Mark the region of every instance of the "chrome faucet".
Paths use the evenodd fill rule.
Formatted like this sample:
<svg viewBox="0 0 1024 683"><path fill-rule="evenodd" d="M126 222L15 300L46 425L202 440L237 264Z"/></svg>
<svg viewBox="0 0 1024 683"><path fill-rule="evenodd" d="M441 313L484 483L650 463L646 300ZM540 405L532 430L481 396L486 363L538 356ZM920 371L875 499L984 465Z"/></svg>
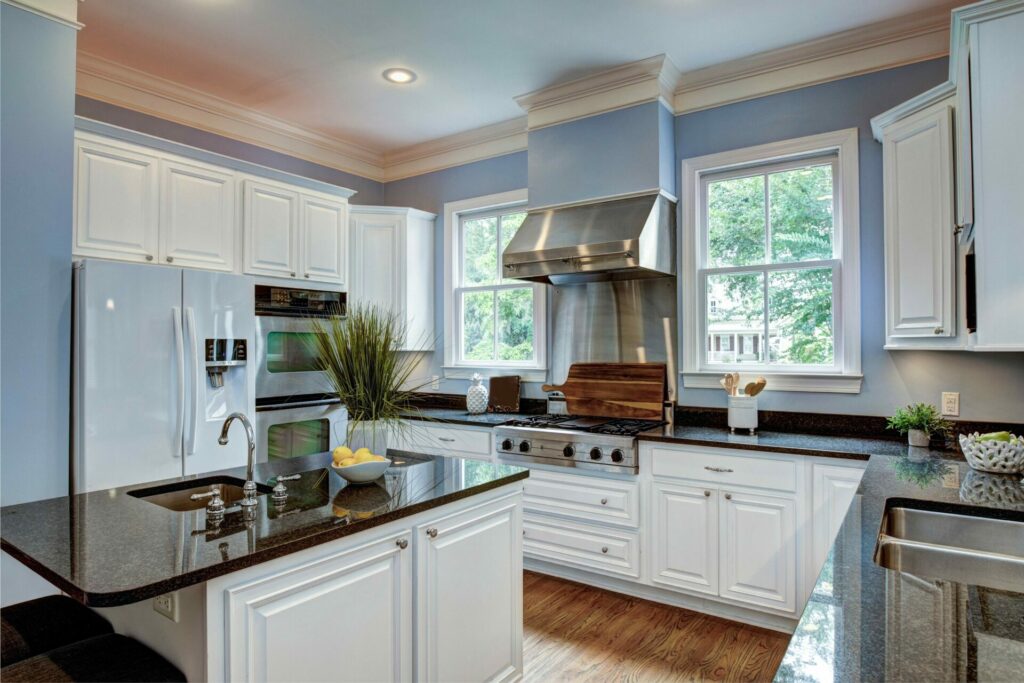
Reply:
<svg viewBox="0 0 1024 683"><path fill-rule="evenodd" d="M228 433L231 423L236 419L241 422L245 430L248 443L248 454L246 479L243 489L243 499L238 503L245 508L257 505L257 489L254 479L254 465L255 447L254 432L251 422L243 413L236 412L229 415L224 421L218 443L224 445L228 444Z"/></svg>

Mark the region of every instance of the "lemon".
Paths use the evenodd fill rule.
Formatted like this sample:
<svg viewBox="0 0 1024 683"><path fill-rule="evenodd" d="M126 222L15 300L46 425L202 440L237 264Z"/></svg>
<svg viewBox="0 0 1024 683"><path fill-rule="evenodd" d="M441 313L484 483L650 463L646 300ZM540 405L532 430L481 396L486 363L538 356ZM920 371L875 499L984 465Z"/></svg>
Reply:
<svg viewBox="0 0 1024 683"><path fill-rule="evenodd" d="M336 464L347 458L352 457L353 453L347 446L338 446L332 450L332 456L333 460Z"/></svg>
<svg viewBox="0 0 1024 683"><path fill-rule="evenodd" d="M355 457L356 463L361 463L368 462L374 460L374 456L368 451L364 453L357 453Z"/></svg>
<svg viewBox="0 0 1024 683"><path fill-rule="evenodd" d="M359 457L365 455L371 455L371 452L369 448L363 447L355 451L354 456L358 458Z"/></svg>
<svg viewBox="0 0 1024 683"><path fill-rule="evenodd" d="M379 455L374 455L373 458L374 461L384 461L386 460L385 456Z"/></svg>
<svg viewBox="0 0 1024 683"><path fill-rule="evenodd" d="M349 457L344 459L337 463L338 466L345 467L358 463L356 459L352 457Z"/></svg>

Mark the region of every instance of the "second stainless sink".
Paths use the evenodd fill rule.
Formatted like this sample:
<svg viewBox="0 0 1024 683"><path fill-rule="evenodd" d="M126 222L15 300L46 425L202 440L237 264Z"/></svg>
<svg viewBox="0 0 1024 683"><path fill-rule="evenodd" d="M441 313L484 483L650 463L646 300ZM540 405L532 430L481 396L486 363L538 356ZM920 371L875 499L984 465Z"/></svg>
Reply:
<svg viewBox="0 0 1024 683"><path fill-rule="evenodd" d="M893 506L885 511L874 556L875 562L884 567L917 575L1024 593L1024 522L898 506Z"/></svg>

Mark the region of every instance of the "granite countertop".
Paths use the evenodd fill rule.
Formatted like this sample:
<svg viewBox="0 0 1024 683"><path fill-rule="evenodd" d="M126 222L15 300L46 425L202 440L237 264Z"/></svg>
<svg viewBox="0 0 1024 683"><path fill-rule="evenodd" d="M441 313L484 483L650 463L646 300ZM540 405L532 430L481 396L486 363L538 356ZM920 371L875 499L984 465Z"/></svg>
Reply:
<svg viewBox="0 0 1024 683"><path fill-rule="evenodd" d="M1024 594L891 570L875 565L873 556L885 506L894 504L1024 521L1024 491L1020 475L991 474L972 470L958 453L899 446L898 454L872 453L855 498L847 514L776 675L775 681L916 681L1019 680L1024 662ZM1024 533L1019 540L1024 553Z"/></svg>
<svg viewBox="0 0 1024 683"><path fill-rule="evenodd" d="M176 512L128 494L157 485L144 484L28 503L0 508L0 547L77 600L97 608L131 603L175 590L527 478L528 469L465 459L390 451L393 463L382 480L364 485L350 485L326 468L332 458L326 453L258 465L254 476L258 484L274 484L276 475L303 473L301 480L286 482L290 494L286 505L279 508L266 496L261 496L254 521L245 522L238 507L229 510L219 525L207 522L205 509ZM245 467L158 483L160 484L225 475L245 480Z"/></svg>
<svg viewBox="0 0 1024 683"><path fill-rule="evenodd" d="M905 442L881 438L848 437L784 432L758 431L756 435L733 434L726 428L680 425L673 428L668 427L643 433L638 438L643 441L735 448L739 449L789 453L816 456L866 460L873 455L897 455L905 453L908 447Z"/></svg>
<svg viewBox="0 0 1024 683"><path fill-rule="evenodd" d="M467 412L465 408L441 408L425 407L423 408L416 408L405 415L406 419L473 426L493 427L515 419L520 419L537 415L526 413L491 413L471 414Z"/></svg>

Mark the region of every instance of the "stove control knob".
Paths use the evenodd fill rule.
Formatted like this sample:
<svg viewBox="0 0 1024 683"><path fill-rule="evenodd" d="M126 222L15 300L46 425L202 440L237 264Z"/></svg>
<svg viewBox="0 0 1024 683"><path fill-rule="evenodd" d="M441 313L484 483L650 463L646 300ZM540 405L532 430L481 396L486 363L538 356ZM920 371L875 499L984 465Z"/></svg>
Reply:
<svg viewBox="0 0 1024 683"><path fill-rule="evenodd" d="M513 446L513 441L507 438L502 441L501 445L501 449L507 451L512 450Z"/></svg>
<svg viewBox="0 0 1024 683"><path fill-rule="evenodd" d="M602 457L602 453L601 448L595 447L590 450L590 459L595 460L600 460Z"/></svg>
<svg viewBox="0 0 1024 683"><path fill-rule="evenodd" d="M530 443L527 441L522 441L519 445L519 449L521 453L526 453L530 451L531 447Z"/></svg>
<svg viewBox="0 0 1024 683"><path fill-rule="evenodd" d="M614 449L611 454L611 458L613 462L618 463L622 462L624 458L624 455L621 449Z"/></svg>
<svg viewBox="0 0 1024 683"><path fill-rule="evenodd" d="M575 455L575 451L574 447L570 445L571 446L565 446L563 450L563 456L567 458L571 458Z"/></svg>

